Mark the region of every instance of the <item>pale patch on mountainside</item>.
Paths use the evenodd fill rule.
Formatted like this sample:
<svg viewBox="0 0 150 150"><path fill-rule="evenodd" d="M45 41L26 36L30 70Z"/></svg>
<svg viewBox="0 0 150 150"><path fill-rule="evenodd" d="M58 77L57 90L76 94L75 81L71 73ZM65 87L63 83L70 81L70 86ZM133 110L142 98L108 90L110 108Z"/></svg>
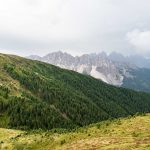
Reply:
<svg viewBox="0 0 150 150"><path fill-rule="evenodd" d="M98 79L100 79L105 82L109 84L118 85L116 86L121 86L122 85L123 77L124 76L118 75L116 74L118 73L114 74L109 74L111 73L107 74L107 75L97 71L96 69L98 68L96 66L92 66L92 71L91 69L90 75Z"/></svg>
<svg viewBox="0 0 150 150"><path fill-rule="evenodd" d="M96 70L96 66L92 66L92 71L91 69L90 75L98 79L100 79L105 82L108 83L106 76Z"/></svg>
<svg viewBox="0 0 150 150"><path fill-rule="evenodd" d="M121 86L123 84L123 80L124 78L121 74L120 76L116 75L116 77L115 77L110 74L108 74L108 77L107 75L109 82L108 80L109 84L110 84L118 86Z"/></svg>
<svg viewBox="0 0 150 150"><path fill-rule="evenodd" d="M84 71L87 67L86 65L81 65L79 66L74 70L80 73L83 73Z"/></svg>

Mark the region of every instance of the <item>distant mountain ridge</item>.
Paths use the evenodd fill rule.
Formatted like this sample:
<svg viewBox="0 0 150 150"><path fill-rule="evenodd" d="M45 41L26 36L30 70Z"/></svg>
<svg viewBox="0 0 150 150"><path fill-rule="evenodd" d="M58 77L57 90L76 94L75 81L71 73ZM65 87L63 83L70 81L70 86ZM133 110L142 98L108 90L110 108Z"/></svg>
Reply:
<svg viewBox="0 0 150 150"><path fill-rule="evenodd" d="M128 63L133 64L140 68L146 68L150 69L150 58L146 58L142 56L138 55L135 55L125 56L121 54L116 52L112 52L109 56L108 54L108 58L113 61L121 62L125 62Z"/></svg>
<svg viewBox="0 0 150 150"><path fill-rule="evenodd" d="M123 76L120 74L118 69L113 62L109 59L108 59L106 54L105 53L95 54L85 54L81 56L78 56L74 57L71 55L67 53L64 53L60 51L58 52L51 53L43 57L35 56L29 56L28 58L35 60L37 60L49 63L60 67L63 68L76 71L77 72L85 74L90 75L107 83L120 86L122 84Z"/></svg>
<svg viewBox="0 0 150 150"><path fill-rule="evenodd" d="M92 76L105 82L112 85L125 87L129 88L140 91L138 90L149 92L150 90L150 81L148 76L150 75L150 69L146 68L142 69L141 68L139 64L138 66L137 63L134 63L135 61L131 59L132 57L137 58L139 57L137 56L126 57L118 53L113 52L109 55L108 55L104 52L102 52L98 54L92 53L94 54L85 54L81 56L75 56L75 57L67 53L64 53L60 51L59 51L57 52L50 53L42 57L36 56L37 55L32 55L26 58L28 58L33 60L37 60L41 61L58 66L62 68L71 70ZM143 74L140 73L141 71L139 70L143 70L142 71ZM146 62L145 58L142 59ZM139 62L141 61L136 61Z"/></svg>

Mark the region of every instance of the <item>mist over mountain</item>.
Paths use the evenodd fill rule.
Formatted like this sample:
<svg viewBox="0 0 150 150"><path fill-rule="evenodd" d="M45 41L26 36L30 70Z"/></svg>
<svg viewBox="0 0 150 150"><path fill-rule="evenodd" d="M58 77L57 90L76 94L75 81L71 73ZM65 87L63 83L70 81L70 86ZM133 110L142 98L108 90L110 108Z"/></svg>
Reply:
<svg viewBox="0 0 150 150"><path fill-rule="evenodd" d="M123 62L130 63L131 64L135 64L137 67L142 68L150 68L150 59L148 58L146 58L140 55L133 55L125 56L120 53L114 52L112 52L112 54L111 52L109 56L108 54L108 58L114 61Z"/></svg>

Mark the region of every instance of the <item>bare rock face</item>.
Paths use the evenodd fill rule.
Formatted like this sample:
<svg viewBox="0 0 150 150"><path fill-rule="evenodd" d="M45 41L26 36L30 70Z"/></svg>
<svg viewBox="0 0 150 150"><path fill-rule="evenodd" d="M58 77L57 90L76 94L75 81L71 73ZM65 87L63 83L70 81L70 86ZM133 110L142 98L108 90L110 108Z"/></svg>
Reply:
<svg viewBox="0 0 150 150"><path fill-rule="evenodd" d="M131 75L127 73L128 70L125 64L118 65L118 63L114 62L115 61L109 59L106 53L103 52L98 54L85 54L81 56L77 56L75 57L67 53L64 53L60 51L56 52L50 53L49 54L43 57L35 56L29 56L28 58L41 61L58 66L62 68L72 70L81 73L85 74L90 75L95 78L100 79L105 82L112 85L121 86L123 83L124 76L126 75L130 76Z"/></svg>

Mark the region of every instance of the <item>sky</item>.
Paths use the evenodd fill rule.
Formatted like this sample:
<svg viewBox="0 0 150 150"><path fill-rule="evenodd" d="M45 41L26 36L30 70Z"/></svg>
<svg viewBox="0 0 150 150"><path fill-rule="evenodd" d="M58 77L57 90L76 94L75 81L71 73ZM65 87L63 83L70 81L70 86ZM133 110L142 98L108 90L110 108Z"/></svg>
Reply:
<svg viewBox="0 0 150 150"><path fill-rule="evenodd" d="M150 0L0 0L0 53L9 53L24 56L32 55L34 54L43 56L48 53L61 50L69 53L73 55L80 55L86 53L98 53L102 51L109 53L113 51L119 52L125 55L131 55L138 54L146 57L150 57Z"/></svg>

